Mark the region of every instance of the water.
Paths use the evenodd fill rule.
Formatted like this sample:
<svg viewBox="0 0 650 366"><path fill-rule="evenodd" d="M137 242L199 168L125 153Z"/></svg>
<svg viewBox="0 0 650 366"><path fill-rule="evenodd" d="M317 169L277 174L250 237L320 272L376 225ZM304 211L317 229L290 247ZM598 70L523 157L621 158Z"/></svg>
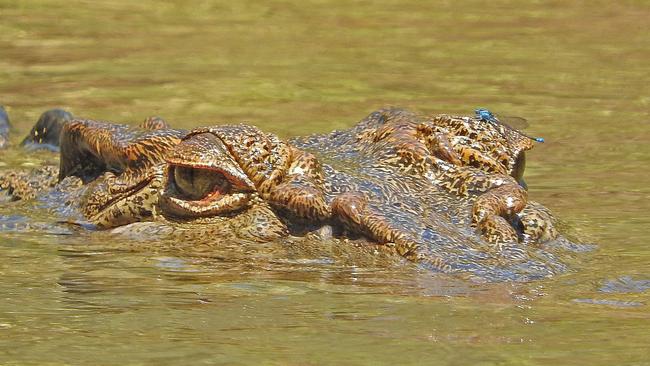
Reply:
<svg viewBox="0 0 650 366"><path fill-rule="evenodd" d="M17 132L10 139L16 145L44 109L63 106L76 115L136 124L149 115L162 115L178 127L245 120L284 137L348 127L371 111L389 104L422 111L471 114L477 106L528 119L530 134L547 139L529 154L527 177L531 198L544 203L585 239L598 244L598 251L575 256L570 273L545 281L523 284L478 285L429 275L403 263L332 259L326 255L272 255L261 247L226 248L223 253L183 252L156 242L144 247L108 239L101 233L16 230L0 233L0 364L421 364L650 365L650 290L644 285L650 277L650 192L647 168L650 164L649 5L646 1L539 2L417 1L210 2L28 1L0 0L0 103L6 105ZM13 150L0 152L1 166L31 166L56 159L48 154L26 154Z"/></svg>

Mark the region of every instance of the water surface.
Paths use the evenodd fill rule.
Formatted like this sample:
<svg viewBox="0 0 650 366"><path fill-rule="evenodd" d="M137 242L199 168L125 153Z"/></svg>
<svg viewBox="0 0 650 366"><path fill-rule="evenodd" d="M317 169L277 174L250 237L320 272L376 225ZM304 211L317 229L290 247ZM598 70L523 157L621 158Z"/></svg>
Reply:
<svg viewBox="0 0 650 366"><path fill-rule="evenodd" d="M569 274L529 284L470 284L450 278L439 278L397 261L333 258L316 250L307 256L275 255L261 247L224 248L220 254L169 249L154 243L145 248L113 241L103 233L21 231L21 217L48 221L30 210L3 207L2 215L14 215L18 228L0 233L0 364L423 364L650 365L650 264L650 173L650 88L648 84L650 49L650 6L646 1L591 2L445 1L307 1L170 2L0 0L0 104L6 105L16 130L11 139L16 144L45 109L62 106L79 116L136 124L149 115L161 115L179 127L245 121L285 137L349 127L373 110L391 104L424 112L469 114L478 106L529 119L529 131L548 140L530 152L527 173L531 198L547 205L585 240L599 244L596 251L574 256ZM57 160L50 154L25 154L16 149L0 152L1 167L31 166Z"/></svg>

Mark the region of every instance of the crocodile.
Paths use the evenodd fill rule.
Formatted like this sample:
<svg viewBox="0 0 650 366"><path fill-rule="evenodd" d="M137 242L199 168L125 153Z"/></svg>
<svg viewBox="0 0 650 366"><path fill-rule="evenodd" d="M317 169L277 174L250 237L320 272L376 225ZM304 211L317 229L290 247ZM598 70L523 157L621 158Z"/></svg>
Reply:
<svg viewBox="0 0 650 366"><path fill-rule="evenodd" d="M556 252L566 249L570 242L557 232L555 219L545 206L528 200L524 182L525 152L533 147L533 141L516 130L473 117L442 115L422 115L400 109L389 108L375 111L348 130L285 140L248 125L220 125L195 128L189 131L170 128L163 119L149 118L138 128L104 122L77 119L62 123L59 139L60 169L37 173L57 180L74 191L72 202L86 221L99 229L181 238L186 242L198 244L207 240L248 240L265 242L318 233L332 234L333 240L348 239L363 242L364 248L399 255L433 271L464 274L486 280L531 280L550 276L566 269ZM0 187L11 194L12 187L33 173L8 172L0 176ZM78 179L80 184L69 184L70 179Z"/></svg>

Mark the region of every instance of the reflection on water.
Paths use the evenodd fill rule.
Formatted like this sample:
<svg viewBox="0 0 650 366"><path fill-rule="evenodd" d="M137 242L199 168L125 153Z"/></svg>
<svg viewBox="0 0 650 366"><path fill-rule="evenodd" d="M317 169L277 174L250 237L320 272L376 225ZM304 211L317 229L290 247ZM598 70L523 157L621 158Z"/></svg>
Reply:
<svg viewBox="0 0 650 366"><path fill-rule="evenodd" d="M217 251L175 248L52 224L51 217L20 206L2 204L0 271L0 363L176 364L180 363L271 364L523 364L647 364L650 259L648 166L650 162L648 62L650 51L647 21L650 9L644 2L499 2L488 4L474 1L438 2L399 1L359 2L324 1L295 4L283 2L130 2L6 1L0 5L0 103L6 106L16 130L10 140L15 146L44 109L66 107L77 116L136 123L151 115L161 115L180 128L203 124L246 121L286 137L347 127L371 111L389 104L423 111L471 114L479 106L501 114L526 117L531 135L547 139L529 154L527 180L532 198L552 208L576 234L598 244L596 251L574 254L571 273L535 283L481 285L423 272L403 261L387 258L372 259L341 247L301 247L222 244ZM29 166L57 162L51 154L0 150L1 167Z"/></svg>

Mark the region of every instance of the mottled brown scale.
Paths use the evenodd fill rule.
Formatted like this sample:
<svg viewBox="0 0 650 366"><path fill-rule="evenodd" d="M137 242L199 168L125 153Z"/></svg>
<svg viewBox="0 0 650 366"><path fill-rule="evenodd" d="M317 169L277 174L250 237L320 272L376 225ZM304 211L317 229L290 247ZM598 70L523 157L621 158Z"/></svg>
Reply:
<svg viewBox="0 0 650 366"><path fill-rule="evenodd" d="M140 125L141 129L154 130L169 129L171 128L169 124L162 118L158 116L150 116L145 119Z"/></svg>
<svg viewBox="0 0 650 366"><path fill-rule="evenodd" d="M289 146L274 135L265 133L253 126L239 125L220 126L199 128L192 131L189 136L202 133L210 133L218 137L228 149L230 154L253 182L262 196L267 195L272 188L282 181L291 163Z"/></svg>
<svg viewBox="0 0 650 366"><path fill-rule="evenodd" d="M85 202L82 208L84 215L93 223L101 227L112 227L148 219L154 215L162 182L162 172L165 165L165 156L180 140L184 133L176 130L161 130L155 131L139 130L103 122L88 120L74 120L64 125L61 136L59 181L69 176L77 176L90 185L83 198Z"/></svg>
<svg viewBox="0 0 650 366"><path fill-rule="evenodd" d="M52 166L44 166L31 171L19 170L21 171L10 171L0 175L0 191L5 193L5 200L12 201L27 200L35 198L38 193L44 189L51 188L57 184L58 180L58 169Z"/></svg>
<svg viewBox="0 0 650 366"><path fill-rule="evenodd" d="M507 174L507 166L502 163L502 161L496 160L479 150L474 149L470 147L456 145L455 148L458 155L463 165L470 166L493 173L503 174Z"/></svg>
<svg viewBox="0 0 650 366"><path fill-rule="evenodd" d="M121 173L127 170L139 175L151 168L159 166L165 162L165 154L180 141L183 132L175 130L160 130L156 131L138 130L125 126L90 120L73 120L64 126L61 137L61 148L60 179L71 175L78 176L85 180L93 179L93 168L99 172L108 171Z"/></svg>
<svg viewBox="0 0 650 366"><path fill-rule="evenodd" d="M276 207L280 207L290 212L295 216L309 220L323 221L329 218L331 213L329 205L326 203L324 195L324 180L322 170L320 163L313 155L291 147L291 164L282 183L270 190L269 197L270 202Z"/></svg>
<svg viewBox="0 0 650 366"><path fill-rule="evenodd" d="M448 162L454 165L461 165L462 163L458 152L455 151L451 142L450 141L448 136L433 125L428 123L422 123L417 126L418 135L417 133L417 139L424 142L430 153L438 158Z"/></svg>
<svg viewBox="0 0 650 366"><path fill-rule="evenodd" d="M543 243L555 239L560 235L555 226L556 224L556 220L547 208L536 202L529 201L527 206L517 214L523 226L523 234L525 242L536 243Z"/></svg>

